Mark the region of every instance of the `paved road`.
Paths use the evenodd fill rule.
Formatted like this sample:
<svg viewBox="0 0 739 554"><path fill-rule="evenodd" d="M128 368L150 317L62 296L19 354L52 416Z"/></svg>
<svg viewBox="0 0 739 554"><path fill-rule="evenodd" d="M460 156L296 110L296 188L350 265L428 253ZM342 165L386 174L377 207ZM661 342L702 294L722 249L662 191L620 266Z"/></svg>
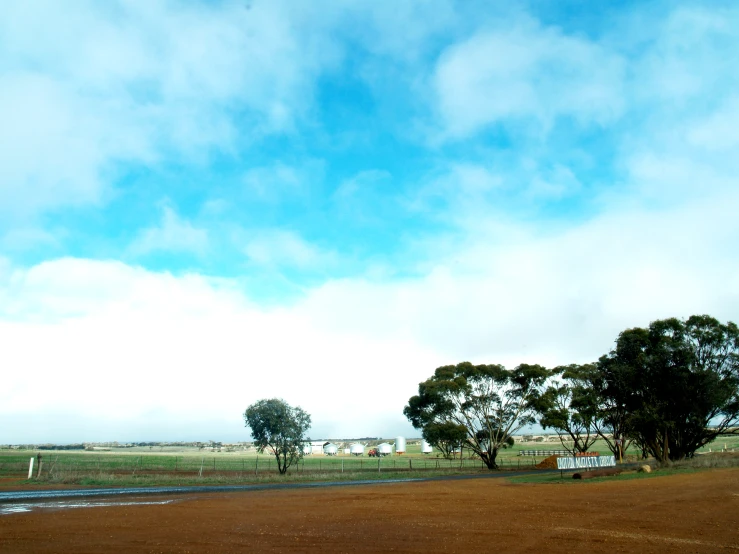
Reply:
<svg viewBox="0 0 739 554"><path fill-rule="evenodd" d="M269 490L338 487L417 482L490 478L499 478L546 473L557 470L536 470L538 471L493 472L486 474L459 475L424 478L392 479L372 479L368 480L272 484L216 486L138 487L87 489L36 490L0 492L0 503L6 503L36 501L64 498L113 497L125 495L156 495L187 494L209 492L240 492Z"/></svg>

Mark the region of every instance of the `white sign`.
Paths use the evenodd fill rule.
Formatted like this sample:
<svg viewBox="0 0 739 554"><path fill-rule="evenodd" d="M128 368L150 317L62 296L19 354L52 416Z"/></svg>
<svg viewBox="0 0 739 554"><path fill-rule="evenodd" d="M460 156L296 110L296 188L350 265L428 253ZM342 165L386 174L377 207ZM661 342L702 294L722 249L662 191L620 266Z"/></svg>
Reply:
<svg viewBox="0 0 739 554"><path fill-rule="evenodd" d="M612 456L592 456L570 457L557 457L557 468L561 470L568 469L598 468L605 467L613 467L616 465L615 456L611 455Z"/></svg>

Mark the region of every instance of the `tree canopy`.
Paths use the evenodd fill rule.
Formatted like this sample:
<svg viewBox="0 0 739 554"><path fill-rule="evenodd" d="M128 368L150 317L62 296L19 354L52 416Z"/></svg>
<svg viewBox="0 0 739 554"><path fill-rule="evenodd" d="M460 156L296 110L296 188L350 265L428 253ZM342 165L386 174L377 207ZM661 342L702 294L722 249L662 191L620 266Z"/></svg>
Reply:
<svg viewBox="0 0 739 554"><path fill-rule="evenodd" d="M496 458L499 450L511 444L513 435L523 427L535 423L535 407L550 372L542 366L523 364L510 371L500 365L473 365L469 361L458 364L439 367L431 378L419 384L418 394L410 398L403 412L414 427L423 431L426 440L443 450L441 442L461 440L461 445L478 455L489 469L497 468Z"/></svg>
<svg viewBox="0 0 739 554"><path fill-rule="evenodd" d="M422 428L422 436L428 443L441 451L445 458L449 458L453 457L454 453L464 442L467 436L467 430L465 426L457 424L452 421L445 421L440 423L430 422Z"/></svg>
<svg viewBox="0 0 739 554"><path fill-rule="evenodd" d="M302 458L304 441L309 440L305 435L311 424L311 416L299 407L292 407L283 400L274 398L261 400L249 406L243 414L245 425L251 429L251 433L258 451L269 450L276 458L280 474L285 474L288 468Z"/></svg>
<svg viewBox="0 0 739 554"><path fill-rule="evenodd" d="M596 368L594 364L573 365L556 367L552 372L560 378L547 388L537 405L541 416L539 422L543 428L551 428L557 431L563 447L574 454L588 451L598 438L597 413L596 408L598 401L591 383Z"/></svg>
<svg viewBox="0 0 739 554"><path fill-rule="evenodd" d="M688 456L720 435L739 433L739 331L734 323L722 324L711 316L701 315L682 320L673 318L651 322L650 327L628 329L619 335L614 350L599 359L594 386L607 411L620 416L623 433L631 437L659 461L678 460Z"/></svg>
<svg viewBox="0 0 739 554"><path fill-rule="evenodd" d="M491 469L497 467L496 459L500 449L512 444L512 435L537 421L545 428L556 429L565 448L575 453L587 451L599 436L617 457L632 441L661 462L682 459L722 435L739 434L739 330L733 322L723 324L708 315L697 315L684 320L673 318L654 321L646 328L627 329L618 336L614 349L593 364L560 366L550 371L539 365L523 364L510 371L500 365L474 365L468 362L439 367L430 378L419 384L418 394L410 398L403 412L415 428L422 430L424 438L448 456L458 447L470 449Z"/></svg>

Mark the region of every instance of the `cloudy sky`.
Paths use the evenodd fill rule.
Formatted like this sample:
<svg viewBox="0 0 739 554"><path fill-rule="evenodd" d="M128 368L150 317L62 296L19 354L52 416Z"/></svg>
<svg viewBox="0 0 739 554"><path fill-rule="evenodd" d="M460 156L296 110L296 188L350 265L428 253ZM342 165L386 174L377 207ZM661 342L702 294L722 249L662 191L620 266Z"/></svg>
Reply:
<svg viewBox="0 0 739 554"><path fill-rule="evenodd" d="M610 349L619 331L660 318L705 313L736 322L739 311L739 71L739 9L734 2L623 2L321 1L36 1L4 4L0 37L0 443L165 440L249 440L241 415L249 403L277 396L313 414L312 437L417 436L402 415L403 405L438 365L460 362L551 365L592 361Z"/></svg>

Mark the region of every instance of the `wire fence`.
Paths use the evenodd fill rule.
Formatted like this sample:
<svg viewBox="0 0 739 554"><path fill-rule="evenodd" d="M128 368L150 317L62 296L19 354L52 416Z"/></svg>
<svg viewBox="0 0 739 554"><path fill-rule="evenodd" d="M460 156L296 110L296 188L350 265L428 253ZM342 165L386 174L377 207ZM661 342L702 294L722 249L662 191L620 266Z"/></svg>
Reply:
<svg viewBox="0 0 739 554"><path fill-rule="evenodd" d="M248 457L226 456L157 456L153 455L123 456L100 455L96 456L44 454L40 460L34 459L33 476L104 474L130 475L173 474L196 474L202 476L217 474L249 474L278 473L276 458L269 456ZM291 473L360 472L447 470L451 471L460 470L485 469L485 464L478 458L453 459L408 457L313 457L309 456L288 468ZM0 476L24 476L28 474L30 457L0 457ZM504 469L526 469L536 465L536 458L520 459L498 459L498 465Z"/></svg>

